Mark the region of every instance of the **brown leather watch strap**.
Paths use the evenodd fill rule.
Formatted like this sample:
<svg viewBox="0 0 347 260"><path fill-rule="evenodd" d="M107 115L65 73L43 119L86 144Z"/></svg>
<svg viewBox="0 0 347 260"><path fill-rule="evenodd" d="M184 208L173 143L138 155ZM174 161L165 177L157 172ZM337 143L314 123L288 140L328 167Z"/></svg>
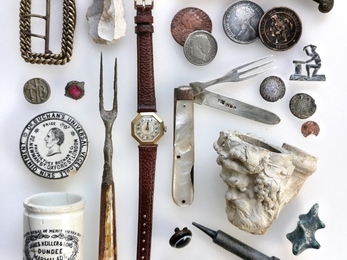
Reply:
<svg viewBox="0 0 347 260"><path fill-rule="evenodd" d="M143 112L156 112L156 101L155 94L154 77L153 54L152 36L153 30L153 25L152 27L153 20L152 11L152 6L144 6L140 5L136 7L137 11L137 14L135 18L135 22L137 25L135 28L135 33L137 34L138 70L138 113Z"/></svg>
<svg viewBox="0 0 347 260"><path fill-rule="evenodd" d="M153 199L154 195L155 169L156 163L157 145L154 144L150 145L139 145L139 199L138 230L137 253L137 260L149 260L150 258L152 229Z"/></svg>

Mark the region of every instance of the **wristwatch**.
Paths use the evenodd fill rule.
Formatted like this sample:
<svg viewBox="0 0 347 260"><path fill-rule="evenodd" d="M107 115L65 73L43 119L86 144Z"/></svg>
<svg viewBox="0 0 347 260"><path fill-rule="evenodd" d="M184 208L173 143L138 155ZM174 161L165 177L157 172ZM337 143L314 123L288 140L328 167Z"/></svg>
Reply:
<svg viewBox="0 0 347 260"><path fill-rule="evenodd" d="M152 41L153 25L152 27L153 19L152 12L153 4L147 5L144 0L139 4L135 1L135 8L137 11L135 18L135 33L137 34L138 76L138 92L137 96L138 104L137 110L138 114L131 123L132 135L139 144L139 202L138 223L137 260L146 260L150 259L152 228L153 201L154 193L155 172L157 149L157 142L163 135L166 128L163 121L156 115L156 105L153 66L153 46Z"/></svg>

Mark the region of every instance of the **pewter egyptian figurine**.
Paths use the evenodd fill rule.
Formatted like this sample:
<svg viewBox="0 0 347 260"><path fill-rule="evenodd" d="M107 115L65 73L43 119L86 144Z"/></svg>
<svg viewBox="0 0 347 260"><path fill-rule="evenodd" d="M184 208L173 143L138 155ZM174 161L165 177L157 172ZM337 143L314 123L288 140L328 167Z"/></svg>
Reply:
<svg viewBox="0 0 347 260"><path fill-rule="evenodd" d="M89 26L89 33L92 37L94 41L99 44L104 44L109 45L117 43L119 39L125 36L127 27L124 17L124 9L123 4L121 0L93 0L93 3L88 9L86 16Z"/></svg>
<svg viewBox="0 0 347 260"><path fill-rule="evenodd" d="M280 147L269 144L264 140L252 134L242 134L238 132L226 131L222 131L218 139L214 144L214 149L218 152L217 163L223 167L220 176L229 187L225 195L226 201L226 211L228 219L235 226L249 233L261 235L265 233L273 222L279 215L280 211L295 197L306 180L316 169L317 158L297 148L287 144L284 144Z"/></svg>

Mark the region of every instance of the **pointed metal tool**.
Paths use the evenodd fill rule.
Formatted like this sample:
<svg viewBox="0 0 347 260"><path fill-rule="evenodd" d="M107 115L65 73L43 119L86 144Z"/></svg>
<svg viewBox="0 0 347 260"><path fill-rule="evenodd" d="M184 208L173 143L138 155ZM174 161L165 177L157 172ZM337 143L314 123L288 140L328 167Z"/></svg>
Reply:
<svg viewBox="0 0 347 260"><path fill-rule="evenodd" d="M274 256L270 257L267 256L244 243L231 236L220 230L216 231L212 230L194 222L192 224L208 235L210 237L211 237L214 243L222 247L226 250L234 254L243 259L247 259L266 260L280 260L280 259Z"/></svg>

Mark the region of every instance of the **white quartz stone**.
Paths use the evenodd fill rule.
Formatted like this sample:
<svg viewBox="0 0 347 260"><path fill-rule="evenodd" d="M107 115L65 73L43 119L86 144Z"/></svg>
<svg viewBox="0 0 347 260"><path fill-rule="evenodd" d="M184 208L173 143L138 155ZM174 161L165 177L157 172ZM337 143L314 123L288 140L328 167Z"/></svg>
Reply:
<svg viewBox="0 0 347 260"><path fill-rule="evenodd" d="M124 17L124 9L122 0L93 0L93 3L88 9L86 16L89 26L89 33L92 37L96 43L103 44L115 44L118 40L126 35L126 31L127 27Z"/></svg>

